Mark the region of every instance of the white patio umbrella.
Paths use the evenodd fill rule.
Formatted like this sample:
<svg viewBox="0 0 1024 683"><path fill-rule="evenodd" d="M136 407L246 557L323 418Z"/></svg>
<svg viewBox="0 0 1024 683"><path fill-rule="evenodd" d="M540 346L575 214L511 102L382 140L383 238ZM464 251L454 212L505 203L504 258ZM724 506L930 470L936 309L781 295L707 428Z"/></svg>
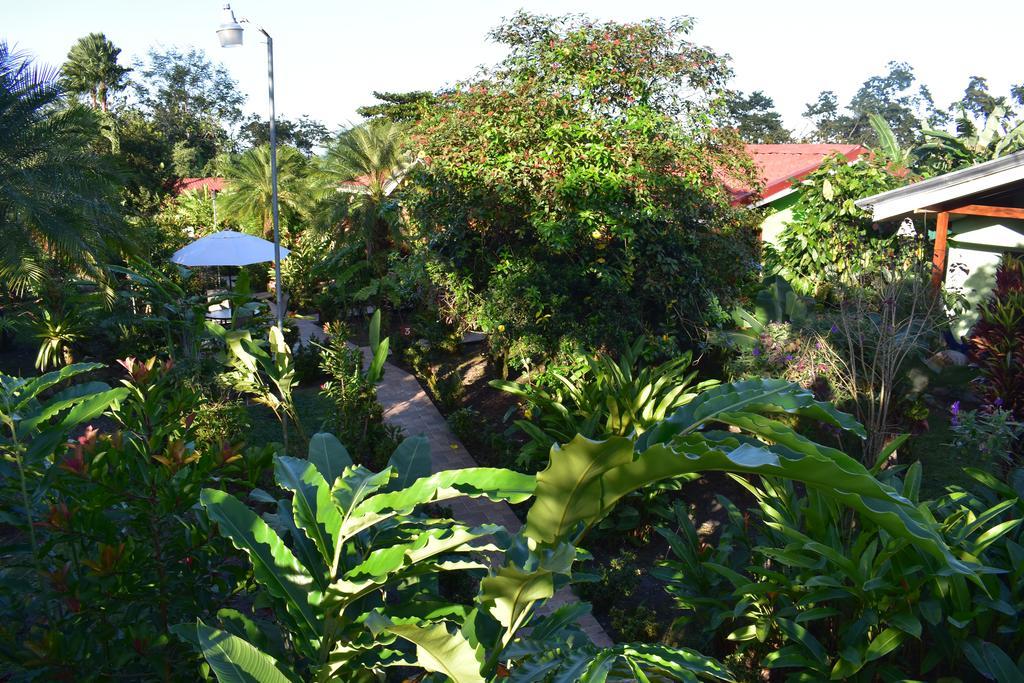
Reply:
<svg viewBox="0 0 1024 683"><path fill-rule="evenodd" d="M234 231L220 231L199 239L177 251L171 256L171 261L180 265L192 267L199 266L243 266L258 263L274 261L274 243L258 237ZM282 246L280 250L282 260L289 255L290 251Z"/></svg>

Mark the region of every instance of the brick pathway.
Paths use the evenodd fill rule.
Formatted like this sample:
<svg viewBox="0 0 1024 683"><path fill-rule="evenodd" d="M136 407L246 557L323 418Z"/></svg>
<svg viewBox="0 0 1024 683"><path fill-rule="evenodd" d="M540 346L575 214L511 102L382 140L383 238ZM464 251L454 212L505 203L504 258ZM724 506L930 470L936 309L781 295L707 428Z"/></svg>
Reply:
<svg viewBox="0 0 1024 683"><path fill-rule="evenodd" d="M407 436L424 435L430 443L434 471L478 466L471 455L451 431L446 421L433 404L414 376L387 362L383 379L378 388L378 400L384 408L384 417L387 422L401 426ZM484 499L457 498L446 503L456 518L470 525L489 523L500 524L514 534L523 526L505 502L494 502ZM591 614L580 619L579 625L596 646L607 647L614 644ZM566 587L558 592L545 606L545 613L578 598Z"/></svg>

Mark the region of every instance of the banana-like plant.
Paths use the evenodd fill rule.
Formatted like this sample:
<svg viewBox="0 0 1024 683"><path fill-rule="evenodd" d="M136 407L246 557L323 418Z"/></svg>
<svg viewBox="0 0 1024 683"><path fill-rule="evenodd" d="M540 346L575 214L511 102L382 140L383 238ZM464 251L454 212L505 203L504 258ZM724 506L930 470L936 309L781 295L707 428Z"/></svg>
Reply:
<svg viewBox="0 0 1024 683"><path fill-rule="evenodd" d="M640 338L625 350L617 361L606 354L580 357L577 370L567 373L553 373L559 385L554 392L538 386L502 380L490 381L491 386L524 398L534 419L516 420L515 424L532 439L520 456L521 461L528 462L546 456L553 445L569 442L577 433L592 439L628 435L634 432L641 433L649 426L662 420L675 409L693 399L700 391L719 384L717 380L694 383L697 372L691 369L693 355L689 352L656 366L646 364L642 359L646 341Z"/></svg>
<svg viewBox="0 0 1024 683"><path fill-rule="evenodd" d="M285 447L287 447L287 429L284 425L284 418L289 417L293 420L301 439L305 438L299 416L294 402L292 390L296 384L294 365L291 350L284 339L281 329L276 326L269 327L267 344L255 341L248 330L226 331L212 323L207 329L223 340L227 348L226 363L230 369L222 376L227 384L237 391L250 396L257 402L270 408L282 423Z"/></svg>
<svg viewBox="0 0 1024 683"><path fill-rule="evenodd" d="M184 625L177 632L199 646L221 681L293 681L299 678L361 680L393 666L414 666L460 683L477 683L508 676L514 681L696 680L733 680L721 663L688 650L646 645L591 646L573 624L586 606L570 604L542 617L538 609L572 580L578 542L629 493L666 479L708 470L777 476L796 480L872 520L878 526L938 559L950 573L974 577L974 568L952 554L928 517L896 490L878 481L855 459L803 437L772 416L801 416L864 436L863 426L796 385L779 380L750 380L708 390L639 437L594 441L581 436L553 448L549 466L535 477L490 467L445 471L425 476L429 456L421 440L407 440L380 474L353 465L333 436L317 435L311 442L310 459L277 458L277 482L294 493L290 501L256 491L254 498L277 507L262 518L230 494L206 489L200 498L211 519L251 558L255 578L265 591L290 639L273 638L252 619L223 613L220 626ZM473 527L430 516L421 506L463 496L521 502L533 497L523 530L514 536L495 526ZM445 600L435 588L441 571L486 572L470 605ZM504 550L502 563L486 562L479 554ZM738 433L713 429L720 424L736 428Z"/></svg>
<svg viewBox="0 0 1024 683"><path fill-rule="evenodd" d="M934 160L942 160L951 167L944 170L951 170L998 158L1017 151L1024 147L1024 121L1006 126L1007 110L1005 106L997 105L987 116L979 131L972 125L966 112L962 110L958 134L953 134L946 131L930 129L922 129L922 134L926 142L918 146L913 152L927 164Z"/></svg>

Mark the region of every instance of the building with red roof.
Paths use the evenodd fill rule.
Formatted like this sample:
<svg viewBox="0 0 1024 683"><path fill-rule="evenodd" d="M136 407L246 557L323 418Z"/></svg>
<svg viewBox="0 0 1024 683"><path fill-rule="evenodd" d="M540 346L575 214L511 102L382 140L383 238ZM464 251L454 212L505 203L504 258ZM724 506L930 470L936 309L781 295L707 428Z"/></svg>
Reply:
<svg viewBox="0 0 1024 683"><path fill-rule="evenodd" d="M767 209L767 215L762 224L762 241L775 242L778 236L792 217L792 208L799 198L799 184L802 179L820 167L825 159L835 154L841 154L852 163L870 152L866 147L854 144L746 144L745 148L758 171L760 188L750 187L745 183L727 180L726 185L733 198L733 205L747 205Z"/></svg>
<svg viewBox="0 0 1024 683"><path fill-rule="evenodd" d="M188 191L205 189L213 193L217 193L223 191L227 185L227 180L222 177L204 177L202 178L181 178L175 181L171 189L176 196Z"/></svg>

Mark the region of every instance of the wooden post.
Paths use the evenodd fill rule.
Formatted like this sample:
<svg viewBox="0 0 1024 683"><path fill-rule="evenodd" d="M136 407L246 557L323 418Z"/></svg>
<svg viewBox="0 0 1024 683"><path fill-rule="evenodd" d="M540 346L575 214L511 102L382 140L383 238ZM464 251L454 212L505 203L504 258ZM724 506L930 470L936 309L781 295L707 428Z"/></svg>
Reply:
<svg viewBox="0 0 1024 683"><path fill-rule="evenodd" d="M934 289L938 290L941 286L944 279L947 250L947 240L949 217L949 212L941 212L937 214L936 233L933 255L933 262L932 285Z"/></svg>

